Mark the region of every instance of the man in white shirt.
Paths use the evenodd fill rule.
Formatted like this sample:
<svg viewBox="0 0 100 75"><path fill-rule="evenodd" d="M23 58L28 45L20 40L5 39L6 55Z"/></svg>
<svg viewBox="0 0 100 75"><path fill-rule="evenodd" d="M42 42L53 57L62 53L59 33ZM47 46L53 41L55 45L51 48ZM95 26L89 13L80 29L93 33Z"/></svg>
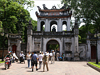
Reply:
<svg viewBox="0 0 100 75"><path fill-rule="evenodd" d="M13 63L16 59L18 62L18 57L16 55L14 50L13 55Z"/></svg>
<svg viewBox="0 0 100 75"><path fill-rule="evenodd" d="M41 54L41 51L38 57L39 61L39 69L41 69L42 62L43 54Z"/></svg>
<svg viewBox="0 0 100 75"><path fill-rule="evenodd" d="M55 62L55 53L53 49L52 51L51 62L51 64Z"/></svg>

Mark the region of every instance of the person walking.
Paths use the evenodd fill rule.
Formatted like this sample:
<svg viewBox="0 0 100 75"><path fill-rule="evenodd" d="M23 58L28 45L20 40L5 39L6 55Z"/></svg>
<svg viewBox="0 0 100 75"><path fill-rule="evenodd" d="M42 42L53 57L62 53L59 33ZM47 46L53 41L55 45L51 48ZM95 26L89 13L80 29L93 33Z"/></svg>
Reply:
<svg viewBox="0 0 100 75"><path fill-rule="evenodd" d="M26 58L27 56L28 68L30 67L30 66L31 54L32 53L28 52Z"/></svg>
<svg viewBox="0 0 100 75"><path fill-rule="evenodd" d="M56 56L57 61L59 61L59 55L60 57L59 52L58 53L57 51Z"/></svg>
<svg viewBox="0 0 100 75"><path fill-rule="evenodd" d="M48 64L48 58L46 54L46 51L45 54L43 58L43 73L45 70L45 64L48 72L49 71Z"/></svg>
<svg viewBox="0 0 100 75"><path fill-rule="evenodd" d="M53 49L52 51L51 62L51 64L55 62L55 53Z"/></svg>
<svg viewBox="0 0 100 75"><path fill-rule="evenodd" d="M36 72L38 70L37 67L38 58L36 52L33 52L31 59L32 69L32 71L33 73L34 65L36 66Z"/></svg>
<svg viewBox="0 0 100 75"><path fill-rule="evenodd" d="M41 69L42 62L43 56L43 54L41 54L41 51L38 57L39 61L39 69Z"/></svg>
<svg viewBox="0 0 100 75"><path fill-rule="evenodd" d="M47 54L48 61L49 63L49 52L47 50L46 56Z"/></svg>

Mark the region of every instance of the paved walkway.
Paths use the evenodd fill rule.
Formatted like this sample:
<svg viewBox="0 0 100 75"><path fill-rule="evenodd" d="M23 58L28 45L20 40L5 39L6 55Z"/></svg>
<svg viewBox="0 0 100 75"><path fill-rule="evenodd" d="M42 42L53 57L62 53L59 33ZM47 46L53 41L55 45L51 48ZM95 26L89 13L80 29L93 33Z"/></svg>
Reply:
<svg viewBox="0 0 100 75"><path fill-rule="evenodd" d="M53 64L50 64L50 61L49 64L49 71L43 72L43 71L42 67L41 69L37 71L34 69L34 72L31 71L31 68L27 68L27 60L25 64L23 63L20 64L19 62L13 63L12 62L12 67L11 65L10 69L5 70L4 67L4 65L0 66L0 75L100 75L100 72L97 71L93 69L87 65L87 62L77 62L71 61L73 62L65 61L57 61Z"/></svg>

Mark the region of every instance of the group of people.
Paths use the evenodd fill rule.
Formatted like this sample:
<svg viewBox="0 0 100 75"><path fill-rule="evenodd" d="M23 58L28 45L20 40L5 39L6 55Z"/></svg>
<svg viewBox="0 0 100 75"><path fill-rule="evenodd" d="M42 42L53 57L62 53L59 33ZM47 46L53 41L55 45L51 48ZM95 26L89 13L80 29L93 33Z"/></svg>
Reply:
<svg viewBox="0 0 100 75"><path fill-rule="evenodd" d="M48 51L44 53L40 51L38 55L36 52L29 53L31 52L28 52L26 56L26 57L28 64L28 69L30 66L30 62L31 64L32 71L34 71L34 66L36 66L36 71L39 69L41 69L42 62L43 64L43 73L45 70L45 64L48 72L49 71L49 67L48 66L49 60L51 60L51 64L53 64L55 61L55 53L53 49L50 54ZM12 63L13 60L13 63L15 59L18 60L18 58L15 53L14 51L13 54L10 50L6 56L4 56L6 57L4 58L9 57ZM21 51L20 55L20 59L22 56L23 60L25 60L25 56L23 52L24 51ZM56 60L60 60L57 58L59 57L59 53L57 53L56 56ZM37 66L39 62L39 67L37 67ZM21 63L21 60L20 61Z"/></svg>
<svg viewBox="0 0 100 75"><path fill-rule="evenodd" d="M55 53L53 49L51 53L48 52L48 51L44 53L40 51L39 55L38 53L37 55L36 52L32 52L32 55L29 51L26 56L27 58L28 63L28 67L30 67L30 62L31 60L31 64L32 72L34 69L34 64L36 67L36 71L39 69L41 69L42 62L43 64L43 73L45 70L45 64L48 72L49 70L48 64L50 59L51 59L51 63L54 63L55 59ZM39 61L39 68L37 68L38 63Z"/></svg>

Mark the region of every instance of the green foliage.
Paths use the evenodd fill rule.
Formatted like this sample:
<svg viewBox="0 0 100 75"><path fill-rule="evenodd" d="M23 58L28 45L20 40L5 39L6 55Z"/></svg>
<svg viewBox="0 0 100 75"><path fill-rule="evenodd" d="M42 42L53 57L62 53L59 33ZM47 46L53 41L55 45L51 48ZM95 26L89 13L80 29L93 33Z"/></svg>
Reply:
<svg viewBox="0 0 100 75"><path fill-rule="evenodd" d="M6 61L0 61L0 63L4 63Z"/></svg>
<svg viewBox="0 0 100 75"><path fill-rule="evenodd" d="M69 5L73 11L73 16L77 18L79 22L81 22L80 19L82 19L82 23L83 22L87 25L91 24L95 25L94 28L98 29L100 32L100 22L99 24L100 18L100 11L99 7L100 3L100 0L85 0L87 1L81 0L62 0L62 4L63 3L67 5L66 7Z"/></svg>
<svg viewBox="0 0 100 75"><path fill-rule="evenodd" d="M0 23L0 34L3 30L3 28L1 20Z"/></svg>
<svg viewBox="0 0 100 75"><path fill-rule="evenodd" d="M98 68L100 68L100 61L97 65L96 62L87 62L90 64Z"/></svg>
<svg viewBox="0 0 100 75"><path fill-rule="evenodd" d="M24 9L24 5L28 5L28 7L33 7L34 5L34 1L26 0L0 0L0 28L1 26L4 30L4 32L9 33L14 33L15 34L20 32L21 31L23 36L22 37L23 42L26 42L27 36L27 25L29 24L29 20L31 20L30 13L29 14L28 10ZM33 21L32 24L35 28L36 25L36 21L32 20ZM0 43L0 47L2 44L3 43ZM1 36L0 36L0 38L3 38ZM0 39L1 42L2 39L1 39ZM6 43L6 40L5 41Z"/></svg>
<svg viewBox="0 0 100 75"><path fill-rule="evenodd" d="M88 25L84 25L79 28L79 36L82 38L79 38L79 42L82 43L86 43L87 34L85 34L89 32L88 31L91 33L95 33L94 25L95 27L95 25L90 24Z"/></svg>
<svg viewBox="0 0 100 75"><path fill-rule="evenodd" d="M57 44L51 44L49 47L49 48L54 50L59 48L59 45Z"/></svg>

